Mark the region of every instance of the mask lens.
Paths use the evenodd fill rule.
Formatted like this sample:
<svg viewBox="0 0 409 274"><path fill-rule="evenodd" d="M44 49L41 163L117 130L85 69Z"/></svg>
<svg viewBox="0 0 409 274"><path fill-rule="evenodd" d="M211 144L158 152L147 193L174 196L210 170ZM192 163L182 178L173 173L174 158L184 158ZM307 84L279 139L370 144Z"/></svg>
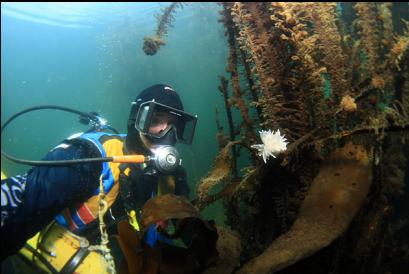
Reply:
<svg viewBox="0 0 409 274"><path fill-rule="evenodd" d="M149 112L149 105L148 105L141 107L141 108L138 114L140 115L139 119L136 120L136 128L141 131L143 131L145 129L145 125L147 121L147 117Z"/></svg>
<svg viewBox="0 0 409 274"><path fill-rule="evenodd" d="M170 132L173 127L176 134L177 141L184 143L190 144L193 138L197 117L176 109L152 101L152 102L143 103L140 107L135 123L135 128L145 134L155 138L161 138Z"/></svg>
<svg viewBox="0 0 409 274"><path fill-rule="evenodd" d="M183 143L191 144L193 137L195 129L197 118L194 116L187 114L186 114L175 124L176 128L178 140Z"/></svg>
<svg viewBox="0 0 409 274"><path fill-rule="evenodd" d="M149 133L155 136L161 137L165 135L169 130L169 129L177 123L177 117L173 116L174 115L167 113L169 112L157 112L155 111L152 116L151 122L149 128Z"/></svg>

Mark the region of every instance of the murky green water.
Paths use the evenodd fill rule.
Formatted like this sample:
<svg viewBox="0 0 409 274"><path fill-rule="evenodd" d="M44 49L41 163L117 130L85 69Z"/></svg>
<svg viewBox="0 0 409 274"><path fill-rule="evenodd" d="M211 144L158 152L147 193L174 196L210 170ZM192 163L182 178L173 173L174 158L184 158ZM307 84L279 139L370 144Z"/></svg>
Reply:
<svg viewBox="0 0 409 274"><path fill-rule="evenodd" d="M219 6L211 3L192 4L176 11L174 26L169 29L166 45L154 56L146 56L142 50L143 37L154 33L156 26L155 14L167 3L74 3L68 4L2 3L1 60L1 123L16 112L35 105L53 104L74 108L83 111L99 111L118 131L125 132L130 103L142 89L157 83L166 83L172 86L179 92L187 111L198 114L199 120L193 146L180 146L192 185L207 172L217 151L215 116L214 106L218 105L223 112L222 98L217 89L219 82L217 75L225 75L226 50L223 26L217 22ZM75 116L58 111L45 110L27 114L20 118L7 129L2 137L2 147L11 154L28 159L40 159L52 147L65 137L84 129ZM25 172L29 167L14 164L2 159L2 170L11 175Z"/></svg>

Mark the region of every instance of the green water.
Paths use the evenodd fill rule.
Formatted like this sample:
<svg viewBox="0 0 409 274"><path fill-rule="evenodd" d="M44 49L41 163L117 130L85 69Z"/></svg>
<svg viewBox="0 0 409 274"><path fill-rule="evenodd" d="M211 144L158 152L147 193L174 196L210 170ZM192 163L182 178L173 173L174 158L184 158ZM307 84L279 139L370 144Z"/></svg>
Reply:
<svg viewBox="0 0 409 274"><path fill-rule="evenodd" d="M156 28L155 14L168 3L87 3L56 4L46 3L1 3L1 124L13 114L30 106L53 104L74 108L83 111L98 111L120 132L126 133L126 122L131 102L141 90L153 84L162 83L171 85L180 95L187 111L198 115L199 119L193 144L189 146L179 146L188 175L192 198L199 179L207 174L218 151L216 139L215 106L219 108L222 124L226 124L223 99L217 89L220 75L225 75L227 49L223 26L218 22L220 6L213 3L194 3L177 10L175 21L166 38L167 45L162 47L155 56L146 56L142 49L144 35L153 35ZM85 129L77 120L77 116L58 111L46 110L27 114L9 126L2 136L1 142L4 150L15 156L27 159L40 159L54 146L70 135ZM12 163L2 158L1 168L8 175L24 174L30 167ZM220 215L212 210L207 210L209 215Z"/></svg>

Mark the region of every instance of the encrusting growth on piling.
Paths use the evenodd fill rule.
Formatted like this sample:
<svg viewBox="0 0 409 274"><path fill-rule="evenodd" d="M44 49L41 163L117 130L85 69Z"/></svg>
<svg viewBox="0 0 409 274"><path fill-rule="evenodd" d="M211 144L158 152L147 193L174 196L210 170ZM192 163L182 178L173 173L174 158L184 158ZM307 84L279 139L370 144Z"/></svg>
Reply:
<svg viewBox="0 0 409 274"><path fill-rule="evenodd" d="M157 29L154 36L148 36L144 37L143 51L148 55L155 55L161 46L166 44L164 38L167 34L169 28L171 27L174 20L174 14L176 13L176 9L180 7L181 8L184 4L180 2L172 2L169 6L162 9L162 14L156 16L158 21Z"/></svg>
<svg viewBox="0 0 409 274"><path fill-rule="evenodd" d="M394 224L408 222L408 218L397 215L391 219L395 201L404 194L404 179L407 162L409 134L409 23L394 15L395 5L408 5L401 3L351 3L236 2L221 4L221 22L224 26L229 49L226 70L232 78L221 77L220 91L224 97L227 115L236 107L240 115L239 119L228 118L229 135L224 135L219 121L219 136L224 136L220 153L214 163L214 168L198 185L197 204L201 209L219 199L223 199L229 226L240 234L243 248L237 273L295 273L307 268L319 273L352 273L387 272L397 257L404 261L405 247L396 243L403 240L404 228ZM289 143L286 151L264 163L252 148L258 141L258 132L267 130L283 132ZM248 167L232 175L232 164L249 154ZM316 264L324 259L332 258L329 264ZM214 193L215 185L223 185L219 193ZM396 32L395 26L403 24L403 31ZM243 147L248 154L242 153Z"/></svg>

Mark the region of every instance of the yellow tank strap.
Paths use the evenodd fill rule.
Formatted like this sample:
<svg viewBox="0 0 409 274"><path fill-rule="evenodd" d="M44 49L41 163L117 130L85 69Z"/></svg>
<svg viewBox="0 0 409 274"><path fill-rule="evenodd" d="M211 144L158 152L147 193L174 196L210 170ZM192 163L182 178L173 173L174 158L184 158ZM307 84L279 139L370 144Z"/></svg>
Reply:
<svg viewBox="0 0 409 274"><path fill-rule="evenodd" d="M111 139L104 142L103 145L104 148L106 153L106 157L117 156L123 156L123 142L117 139ZM108 164L111 170L113 176L116 182L118 181L120 171L119 168L119 163L117 163L109 162Z"/></svg>
<svg viewBox="0 0 409 274"><path fill-rule="evenodd" d="M114 184L109 192L105 194L105 200L109 209L112 205L116 199L119 192L119 187L118 180L120 171L119 168L119 163L115 163L109 162L108 164L114 178ZM106 152L106 156L109 157L114 155L123 156L123 142L120 140L112 138L114 139L109 139L104 142L103 146ZM90 211L94 218L98 218L99 206L99 195L94 195L85 202L84 205Z"/></svg>
<svg viewBox="0 0 409 274"><path fill-rule="evenodd" d="M3 172L2 170L1 173L1 178L2 180L7 178L7 177Z"/></svg>
<svg viewBox="0 0 409 274"><path fill-rule="evenodd" d="M127 176L129 176L130 170L131 170L129 167L124 170L124 174Z"/></svg>
<svg viewBox="0 0 409 274"><path fill-rule="evenodd" d="M135 210L131 210L128 214L129 220L129 222L135 230L140 231L140 227L138 222L137 219L136 213Z"/></svg>

